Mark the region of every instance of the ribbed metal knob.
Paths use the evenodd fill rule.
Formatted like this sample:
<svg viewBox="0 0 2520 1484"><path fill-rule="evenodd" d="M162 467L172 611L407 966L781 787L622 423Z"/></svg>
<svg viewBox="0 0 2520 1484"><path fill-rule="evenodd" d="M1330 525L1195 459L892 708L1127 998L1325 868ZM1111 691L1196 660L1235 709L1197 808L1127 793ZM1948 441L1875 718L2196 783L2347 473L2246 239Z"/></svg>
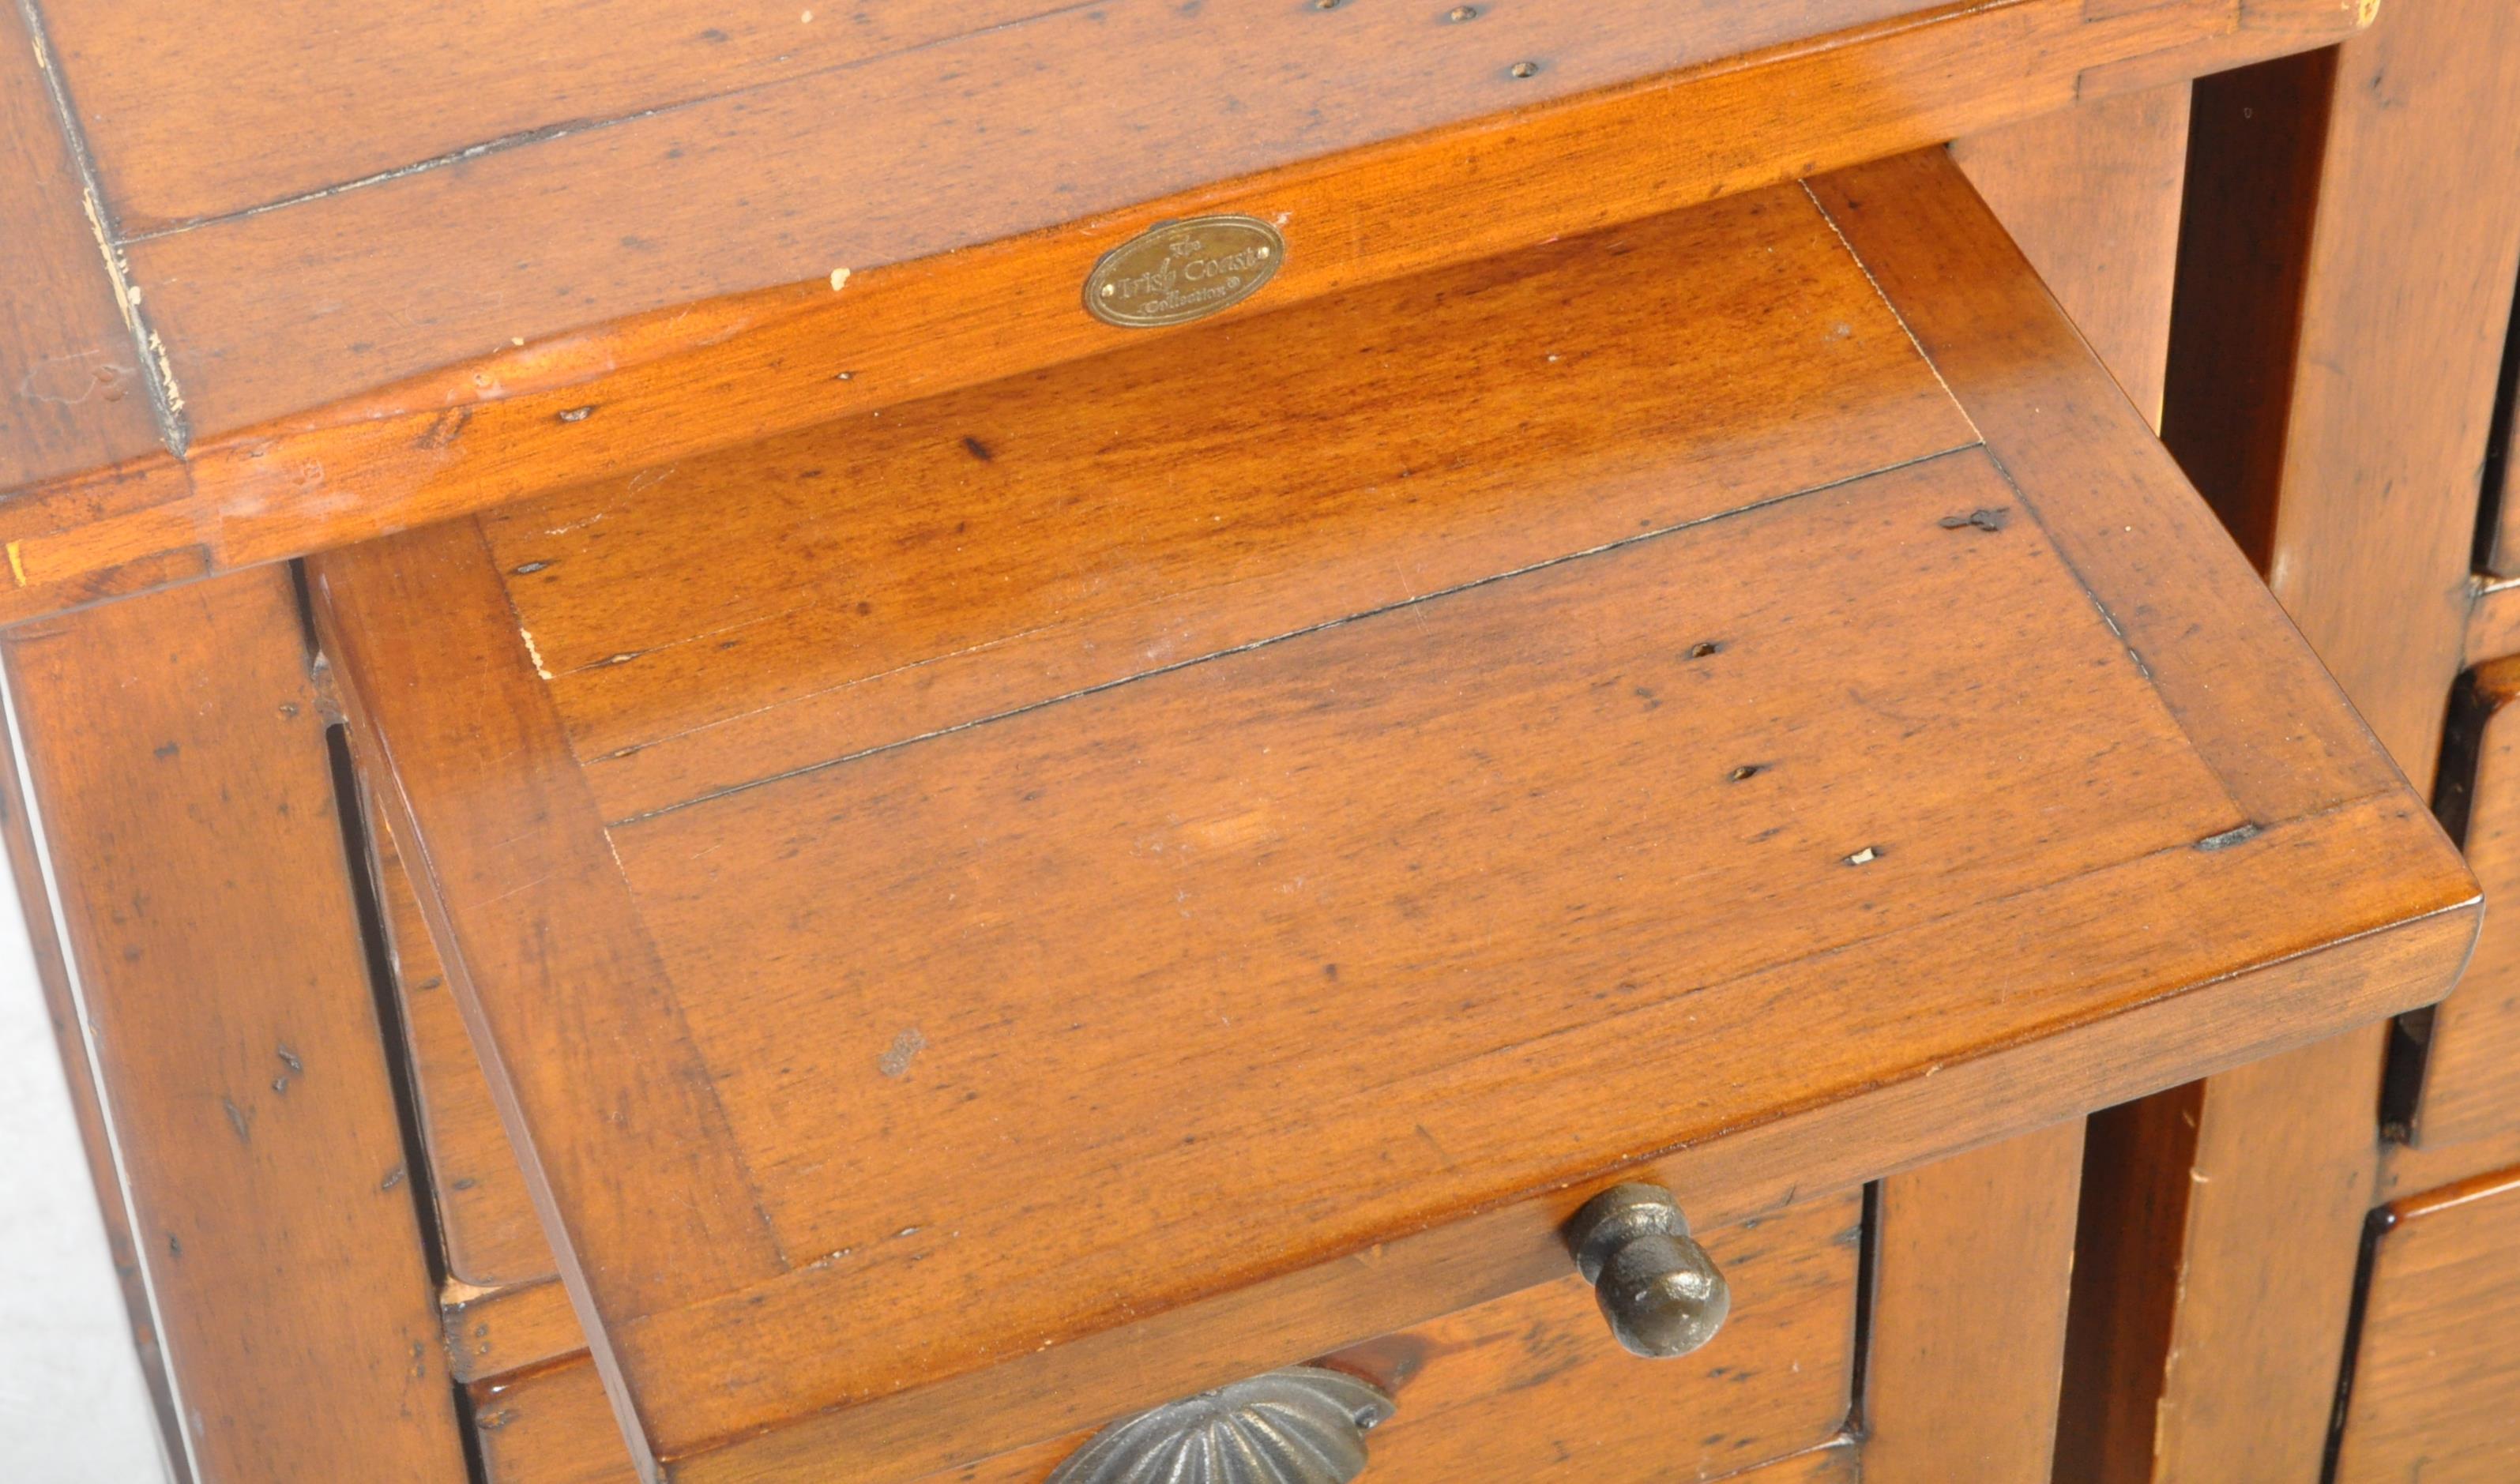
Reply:
<svg viewBox="0 0 2520 1484"><path fill-rule="evenodd" d="M1614 1336L1630 1353L1648 1358L1673 1358L1688 1354L1716 1335L1730 1311L1730 1287L1704 1249L1690 1238L1687 1221L1669 1190L1645 1184L1620 1184L1593 1196L1568 1225L1565 1238L1583 1277L1596 1285L1597 1297Z"/></svg>
<svg viewBox="0 0 2520 1484"><path fill-rule="evenodd" d="M1392 1416L1395 1404L1379 1387L1343 1372L1293 1366L1152 1409L1108 1426L1054 1470L1047 1484L1350 1484L1367 1465L1366 1434Z"/></svg>

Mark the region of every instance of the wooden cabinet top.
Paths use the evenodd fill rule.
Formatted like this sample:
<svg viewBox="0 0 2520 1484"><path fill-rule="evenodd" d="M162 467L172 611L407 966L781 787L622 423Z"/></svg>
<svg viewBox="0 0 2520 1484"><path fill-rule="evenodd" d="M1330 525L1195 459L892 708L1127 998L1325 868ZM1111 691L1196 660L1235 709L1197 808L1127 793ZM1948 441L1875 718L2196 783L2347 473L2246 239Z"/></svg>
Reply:
<svg viewBox="0 0 2520 1484"><path fill-rule="evenodd" d="M2423 1003L2449 983L2475 932L2473 881L2191 491L1940 151L1180 332L324 556L309 576L356 732L636 1449L676 1479L909 1478L1390 1330L1564 1272L1556 1227L1605 1178L1652 1177L1718 1225Z"/></svg>
<svg viewBox="0 0 2520 1484"><path fill-rule="evenodd" d="M711 449L1122 343L1079 309L1076 289L1100 253L1153 221L1217 208L1280 219L1291 250L1265 308L1908 149L2071 102L2329 42L2369 19L2369 0L2019 0L1930 6L1900 0L1157 3L690 4L365 7L355 21L311 0L211 11L171 0L47 0L0 19L0 205L12 257L0 287L1 620L24 616L466 513L609 470L658 468Z"/></svg>

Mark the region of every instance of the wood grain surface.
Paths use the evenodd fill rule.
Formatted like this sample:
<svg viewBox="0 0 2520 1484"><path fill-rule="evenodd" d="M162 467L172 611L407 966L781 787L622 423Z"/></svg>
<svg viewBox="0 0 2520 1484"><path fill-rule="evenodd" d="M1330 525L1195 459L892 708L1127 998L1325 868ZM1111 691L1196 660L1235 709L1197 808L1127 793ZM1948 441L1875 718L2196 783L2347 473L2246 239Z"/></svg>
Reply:
<svg viewBox="0 0 2520 1484"><path fill-rule="evenodd" d="M2471 582L2471 599L2464 638L2464 654L2467 665L2472 666L2520 654L2520 580L2480 575Z"/></svg>
<svg viewBox="0 0 2520 1484"><path fill-rule="evenodd" d="M2190 85L2185 82L2092 101L1953 143L1954 157L2137 406L2157 426L2161 414L2187 144Z"/></svg>
<svg viewBox="0 0 2520 1484"><path fill-rule="evenodd" d="M2479 936L2477 951L2455 993L2408 1027L2423 1044L2403 1138L2431 1151L2520 1128L2520 924L2498 913ZM2489 895L2520 896L2520 713L2509 708L2520 696L2520 658L2488 663L2461 679L2461 701L2453 710L2447 754L2473 772L2465 778L2443 779L2442 794L2470 865Z"/></svg>
<svg viewBox="0 0 2520 1484"><path fill-rule="evenodd" d="M97 1211L144 1383L172 1484L193 1484L192 1460L176 1443L183 1433L147 1278L131 1227L132 1215L90 1051L89 1033L79 1011L79 996L57 925L44 850L17 758L13 732L10 745L0 747L0 843L22 919L35 982L61 1057L63 1086L89 1174Z"/></svg>
<svg viewBox="0 0 2520 1484"><path fill-rule="evenodd" d="M2520 1471L2520 1416L2508 1403L2520 1386L2520 1272L2512 1262L2513 1235L2520 1230L2520 1170L2505 1170L2394 1204L2382 1211L2370 1260L2361 1334L2330 1476L2341 1484L2376 1484L2418 1479L2428 1484L2491 1484Z"/></svg>
<svg viewBox="0 0 2520 1484"><path fill-rule="evenodd" d="M2338 49L2200 83L2164 430L2172 449L2266 572L2277 597L2416 787L2429 790L2450 686L2459 667L2475 504L2520 239L2520 20L2505 5L2450 1L2391 8L2381 24ZM2163 1310L2160 1406L2130 1409L2118 1443L2089 1462L2105 1479L2316 1478L2343 1349L2357 1252L2375 1192L2382 1034L2373 1030L2220 1079L2183 1110L2199 1126L2192 1164L2158 1171L2187 1209L2180 1264L2151 1266L2147 1290L2117 1301Z"/></svg>
<svg viewBox="0 0 2520 1484"><path fill-rule="evenodd" d="M555 1279L488 1290L448 1286L443 1316L451 1364L456 1379L465 1382L480 1381L544 1368L561 1361L583 1357L587 1343L562 1285Z"/></svg>
<svg viewBox="0 0 2520 1484"><path fill-rule="evenodd" d="M1864 1474L1875 1484L1931 1484L1963 1479L1979 1484L2047 1484L2054 1449L2084 1143L2083 1121L2069 1121L1890 1178L1879 1186L1864 1421Z"/></svg>
<svg viewBox="0 0 2520 1484"><path fill-rule="evenodd" d="M2050 1470L2067 1479L2101 1451L2100 1436L2148 1427L2159 1388L2167 1306L2124 1300L2179 1264L2188 1183L2165 1177L2189 1169L2195 1141L2189 1088L2092 1115L2082 1150L2091 1182L2073 1181L2027 1149L2013 1156L2014 1197L1990 1201L1985 1212L2036 1225L2052 1219L2059 1197L2082 1196L2063 1249L2072 1255L2062 1394L2036 1368L1985 1363L1990 1347L1959 1348L1945 1366L1881 1372L1874 1391L1934 1424L1902 1426L1897 1407L1879 1422L1868 1464L1937 1476L1988 1472L2043 1479ZM2189 86L2182 83L2075 108L1953 145L1953 156L2134 402L2157 424L2169 334L2187 143ZM1950 1344L1984 1337L1967 1321L1985 1312L2018 1323L2046 1291L2036 1243L2013 1243L1992 1258L1956 1237L1948 1275L1920 1252L1925 1293L1938 1282L1970 1289L1949 1312L1912 1302L1924 1338ZM1934 1167L1892 1181L1921 1184L1927 1222L1948 1206L1930 1198L1962 1176ZM1975 1287L1984 1272L2013 1274L2021 1286L1989 1291ZM1984 1386L2009 1386L2030 1392L1983 1405ZM1948 1223L1973 1234L1971 1218L1954 1213ZM2047 1331L2029 1323L2034 1354Z"/></svg>
<svg viewBox="0 0 2520 1484"><path fill-rule="evenodd" d="M372 831L373 865L395 983L419 1126L428 1153L427 1187L434 1203L448 1281L463 1287L488 1289L529 1286L556 1277L557 1269L477 1060L388 828Z"/></svg>
<svg viewBox="0 0 2520 1484"><path fill-rule="evenodd" d="M1112 348L1122 336L1077 309L1075 288L1100 254L1153 220L1226 209L1279 220L1291 246L1285 268L1239 316L1964 134L2059 107L2333 39L2358 22L2336 0L2193 0L2092 11L2077 0L1944 6L1209 184L1230 169L1213 154L1176 194L1144 201L1112 183L1168 152L1136 139L1073 191L1024 157L1052 129L996 138L982 171L1014 171L965 210L945 194L836 182L830 173L899 169L899 154L834 152L816 132L869 116L857 72L843 67L791 84L849 92L850 106L769 107L770 89L717 100L728 128L694 138L698 105L562 134L126 244L130 271L182 400L177 451L24 490L0 515L19 562L0 594L0 617L21 617L405 528L604 474L666 469L693 455ZM1637 34L1795 12L1815 25L1855 8L1775 0L1757 7L1657 7ZM858 241L905 210L948 238ZM527 253L486 257L474 222L503 222ZM1546 60L1509 99L1538 98L1570 72ZM1313 19L1337 27L1388 13L1358 5ZM886 66L928 67L943 54L930 47L895 54ZM1019 27L972 38L975 46L1032 45ZM911 128L943 94L880 118ZM1457 28L1465 36L1526 13L1518 6ZM83 6L79 19L149 13Z"/></svg>
<svg viewBox="0 0 2520 1484"><path fill-rule="evenodd" d="M0 276L0 492L114 464L155 450L160 438L137 344L123 314L96 228L83 210L84 184L73 146L58 114L53 83L20 8L0 12L0 220L8 226L8 271Z"/></svg>
<svg viewBox="0 0 2520 1484"><path fill-rule="evenodd" d="M1591 1285L1575 1274L1330 1357L1328 1364L1365 1373L1392 1392L1400 1410L1371 1438L1372 1478L1425 1484L1480 1477L1635 1484L1673 1478L1717 1478L1825 1443L1846 1425L1855 1354L1858 1254L1863 1236L1861 1192L1848 1191L1750 1224L1701 1236L1736 1297L1724 1328L1705 1348L1675 1362L1642 1362L1611 1342Z"/></svg>
<svg viewBox="0 0 2520 1484"><path fill-rule="evenodd" d="M1813 487L1965 446L1975 436L1822 218L1790 187L1305 306L1275 317L777 438L658 476L627 474L497 513L482 527L608 820L625 819L753 779L898 742L1629 537L1718 514L1763 495ZM1272 432L1289 425L1310 431L1300 454ZM1637 315L1670 327L1649 337L1625 333ZM1814 440L1799 426L1824 417L1837 435Z"/></svg>
<svg viewBox="0 0 2520 1484"><path fill-rule="evenodd" d="M931 12L934 41L625 117L608 127L564 131L304 201L284 183L175 207L224 213L191 230L136 237L126 248L197 428L223 432L511 345L691 300L882 268L1131 207L1224 181L1647 79L1738 72L1733 59L1838 51L1823 40L1993 9L1939 50L1973 81L2064 104L2084 74L2156 53L2184 51L2180 75L2348 34L2356 13L2329 0L2180 0L2097 12L2085 5L1935 7L1905 0L1754 0L1676 6L1647 0L1488 7L1470 23L1447 23L1444 8L1272 6L1200 9L1124 0L1096 6L1043 7L1026 22L945 34L955 11ZM101 135L96 151L108 191L142 167L198 177L203 154L258 167L278 152L238 151L182 115L169 76L128 49L102 67L82 67L84 19L111 15L137 30L146 13L91 4L57 19L73 98L101 71L158 91L119 116L187 129L198 145L141 150ZM1921 67L1884 74L1845 58L1794 97L1824 100L1795 147L1852 143L1890 92L1910 119L1942 102ZM458 126L464 112L437 105L468 80L409 78L393 104L464 138L360 141L387 170L510 134ZM1729 165L1745 154L1772 160L1759 184L1861 155L1797 156L1693 106L1688 157ZM599 27L605 43L652 64L669 52L638 24ZM296 114L286 96L224 85L181 90ZM486 262L472 223L510 222L514 245ZM321 187L368 173L343 160L298 176ZM1704 193L1662 167L1661 202L1675 205ZM857 46L839 15L794 29ZM400 45L349 50L412 71ZM144 228L158 213L136 201L116 207ZM1058 296L1072 301L1079 276L1060 276Z"/></svg>
<svg viewBox="0 0 2520 1484"><path fill-rule="evenodd" d="M1324 1358L1324 1363L1371 1378L1397 1397L1399 1413L1372 1435L1372 1479L1409 1484L1447 1484L1470 1478L1579 1479L1605 1484L1655 1484L1669 1478L1719 1479L1829 1443L1847 1420L1854 1339L1861 1197L1852 1191L1742 1226L1700 1235L1735 1292L1733 1312L1714 1343L1679 1364L1645 1364L1612 1343L1590 1289L1575 1274ZM590 1484L636 1478L591 1366L582 1361L472 1388L489 1484ZM930 1476L934 1484L1038 1484L1085 1439L1061 1438Z"/></svg>
<svg viewBox="0 0 2520 1484"><path fill-rule="evenodd" d="M2371 744L2370 731L2294 637L2277 608L2128 400L1944 151L1922 151L1814 180L1812 191L1890 298L2009 478L2031 498L2042 488L2076 490L2077 510L2047 509L2046 523L2060 551L2108 610L2110 624L2147 670L2151 685L2250 819L2278 820L2402 786L2399 774ZM2118 504L2119 518L2074 518L2102 504ZM2281 714L2290 720L2280 735L2270 735L2262 718Z"/></svg>
<svg viewBox="0 0 2520 1484"><path fill-rule="evenodd" d="M1638 319L1591 321L1573 296L1542 344L1517 292L1570 263L1616 277L1583 243L1349 302L1358 346L1404 345L1431 286L1486 308L1440 326L1469 357L1346 355L1282 382L1150 340L1138 374L1171 392L1169 422L1121 413L1111 435L1180 450L1120 480L1102 523L1062 513L1081 487L1056 432L1079 403L1027 412L1031 378L954 405L914 439L960 472L912 495L924 539L738 548L691 566L756 616L721 631L714 611L617 650L607 625L638 621L618 578L524 610L546 573L694 549L717 518L560 521L522 562L457 524L326 557L311 581L366 755L480 1042L619 1411L675 1477L913 1476L1525 1287L1562 1262L1551 1231L1590 1182L1642 1156L1721 1225L2436 995L2473 931L2473 885L1947 157L1937 150L1795 192L1711 207L1737 252L1787 259L1833 225L1865 271L1812 265L1719 349L1754 369L1778 337L1862 353L1879 284L2002 464L1969 447L1807 487L1801 460L1734 461L1714 504L1695 481L1704 445L1646 439L1612 414ZM715 775L627 815L604 809L554 653L650 680L701 724L786 703L728 660L725 694L640 656L685 644L768 648L826 609L853 616L921 710L801 755L727 741ZM1481 506L1480 460L1363 434L1438 426L1467 452L1501 420L1548 456L1508 469L1528 517L1476 550L1429 541ZM1290 405L1332 412L1278 421L1280 488L1236 494L1241 419ZM1323 508L1314 466L1350 470L1371 450L1356 526L1271 518L1274 507ZM1676 276L1718 254L1675 227L1601 239ZM1217 527L1183 567L1143 575L1186 507ZM1797 429L1822 445L1872 415L1861 391ZM943 559L967 564L924 607L888 596ZM1773 1019L1783 1006L1830 1035L1780 1060ZM1045 546L1095 579L1071 591L1019 557ZM1652 1047L1683 1048L1701 1075L1675 1099ZM1337 560L1355 548L1405 562L1395 579ZM1205 629L1230 603L1269 621ZM797 508L835 498L797 473Z"/></svg>
<svg viewBox="0 0 2520 1484"><path fill-rule="evenodd" d="M203 1484L300 1478L350 1478L454 1484L467 1476L431 1284L352 890L323 717L308 679L301 616L286 570L277 568L10 632L8 678L67 938L185 1430L177 1440Z"/></svg>

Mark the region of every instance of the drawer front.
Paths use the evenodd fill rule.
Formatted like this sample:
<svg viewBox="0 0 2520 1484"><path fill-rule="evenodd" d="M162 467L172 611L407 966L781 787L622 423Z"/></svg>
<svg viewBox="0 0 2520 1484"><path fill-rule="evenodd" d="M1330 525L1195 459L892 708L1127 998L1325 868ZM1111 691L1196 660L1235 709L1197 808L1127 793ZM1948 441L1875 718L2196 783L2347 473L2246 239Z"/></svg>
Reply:
<svg viewBox="0 0 2520 1484"><path fill-rule="evenodd" d="M2372 1248L2363 1315L2337 1454L2336 1484L2504 1484L2520 1473L2520 1169L2508 1169L2390 1206Z"/></svg>
<svg viewBox="0 0 2520 1484"><path fill-rule="evenodd" d="M2520 656L2484 664L2464 679L2452 717L2443 797L2446 821L2462 839L2467 859L2496 910L2487 912L2467 972L2440 1006L2402 1021L2394 1112L2429 1162L2440 1147L2520 1133ZM2409 1050L2420 1059L2416 1066L2405 1065Z"/></svg>
<svg viewBox="0 0 2520 1484"><path fill-rule="evenodd" d="M1328 1357L1326 1364L1372 1379L1395 1397L1395 1415L1371 1433L1365 1484L1454 1484L1484 1479L1636 1484L1721 1476L1821 1448L1840 1436L1850 1416L1862 1215L1860 1193L1847 1192L1704 1237L1707 1249L1729 1279L1735 1300L1722 1331L1702 1349L1678 1361L1647 1361L1626 1354L1610 1339L1589 1284L1573 1275ZM592 1364L582 1357L540 1372L474 1384L472 1407L489 1484L630 1484L636 1477ZM1080 1436L1054 1440L932 1477L939 1484L1039 1484L1086 1440ZM1843 1461L1826 1452L1788 1469L1785 1479L1833 1477Z"/></svg>
<svg viewBox="0 0 2520 1484"><path fill-rule="evenodd" d="M309 581L362 754L518 1141L642 1426L628 1445L690 1479L911 1478L1558 1280L1574 1208L1613 1180L1670 1186L1713 1229L2425 1000L2468 941L2473 885L2104 374L1940 155L1686 212L780 438L658 478L623 478L322 558Z"/></svg>
<svg viewBox="0 0 2520 1484"><path fill-rule="evenodd" d="M505 1133L389 828L370 809L371 861L407 1049L414 1101L449 1279L468 1288L508 1288L551 1280L558 1270Z"/></svg>

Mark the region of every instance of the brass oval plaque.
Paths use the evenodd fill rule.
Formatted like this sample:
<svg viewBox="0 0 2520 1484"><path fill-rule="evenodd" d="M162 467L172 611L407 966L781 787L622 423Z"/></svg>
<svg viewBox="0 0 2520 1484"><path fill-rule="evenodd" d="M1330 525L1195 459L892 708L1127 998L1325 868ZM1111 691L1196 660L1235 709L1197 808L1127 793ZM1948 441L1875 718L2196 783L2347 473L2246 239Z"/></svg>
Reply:
<svg viewBox="0 0 2520 1484"><path fill-rule="evenodd" d="M1155 225L1103 256L1086 280L1084 297L1089 312L1107 323L1131 329L1180 324L1211 314L1251 296L1272 278L1284 258L1284 241L1276 229L1264 220L1244 215L1208 215Z"/></svg>

